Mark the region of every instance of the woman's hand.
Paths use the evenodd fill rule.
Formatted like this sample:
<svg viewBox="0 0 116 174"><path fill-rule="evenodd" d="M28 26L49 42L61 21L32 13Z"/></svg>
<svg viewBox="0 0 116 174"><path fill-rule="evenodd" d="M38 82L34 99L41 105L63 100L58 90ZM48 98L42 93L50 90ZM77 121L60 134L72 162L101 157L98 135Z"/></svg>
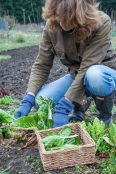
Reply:
<svg viewBox="0 0 116 174"><path fill-rule="evenodd" d="M67 98L63 97L58 103L55 107L53 119L54 123L54 127L57 127L62 126L66 124L68 124L68 115L70 111L71 113L71 111L74 107L74 103L73 105L72 101L68 100Z"/></svg>

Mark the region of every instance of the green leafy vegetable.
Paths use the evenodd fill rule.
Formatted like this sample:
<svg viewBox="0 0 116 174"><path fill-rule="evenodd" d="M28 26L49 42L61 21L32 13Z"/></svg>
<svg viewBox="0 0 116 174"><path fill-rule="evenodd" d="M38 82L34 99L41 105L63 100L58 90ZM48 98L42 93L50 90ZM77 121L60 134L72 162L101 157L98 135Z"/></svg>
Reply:
<svg viewBox="0 0 116 174"><path fill-rule="evenodd" d="M95 142L96 144L96 152L98 151L102 153L107 153L111 151L112 147L116 147L116 125L114 124L110 124L110 126L108 127L101 121L96 117L93 122L94 123L85 123L85 121L82 122L82 124L86 129Z"/></svg>
<svg viewBox="0 0 116 174"><path fill-rule="evenodd" d="M39 109L35 114L31 114L30 116L30 114L27 116L22 117L13 121L11 125L11 128L16 130L17 129L35 130L39 129L39 130L51 128L53 127L53 125L52 112L54 108L53 104L52 99L45 98L41 96L38 99L37 97L37 101L39 105Z"/></svg>
<svg viewBox="0 0 116 174"><path fill-rule="evenodd" d="M12 115L9 114L5 111L1 109L0 110L0 125L2 125L2 123L11 123L13 120L14 119Z"/></svg>
<svg viewBox="0 0 116 174"><path fill-rule="evenodd" d="M69 136L71 132L71 127L67 126L65 126L59 131L58 135L63 136Z"/></svg>
<svg viewBox="0 0 116 174"><path fill-rule="evenodd" d="M21 129L31 130L29 129L33 130L37 130L38 128L38 115L36 114L33 116L29 115L31 116L25 116L18 119L16 119L11 123L10 128L14 130Z"/></svg>
<svg viewBox="0 0 116 174"><path fill-rule="evenodd" d="M108 130L109 134L109 136L104 135L102 138L109 144L114 147L116 147L116 125L112 123L111 123Z"/></svg>
<svg viewBox="0 0 116 174"><path fill-rule="evenodd" d="M54 132L49 132L46 137L42 139L42 141L44 144L46 151L56 150L58 149L72 147L82 144L80 142L80 137L79 139L78 135L70 135L71 131L71 127L69 126L65 126L57 133L59 134L52 133Z"/></svg>
<svg viewBox="0 0 116 174"><path fill-rule="evenodd" d="M13 98L10 96L5 96L1 98L0 99L0 104L8 105L12 103L13 102Z"/></svg>

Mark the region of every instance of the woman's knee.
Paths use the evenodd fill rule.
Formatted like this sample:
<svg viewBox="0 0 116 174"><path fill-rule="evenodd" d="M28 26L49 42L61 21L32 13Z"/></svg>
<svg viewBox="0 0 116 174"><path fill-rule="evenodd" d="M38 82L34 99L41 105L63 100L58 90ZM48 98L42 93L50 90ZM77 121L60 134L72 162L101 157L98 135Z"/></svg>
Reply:
<svg viewBox="0 0 116 174"><path fill-rule="evenodd" d="M108 73L107 67L103 65L93 65L95 66L91 66L87 71L84 78L84 84L86 87L90 92L91 93L101 96L104 96L109 94L113 91L115 87L115 83L114 80L111 75L109 71Z"/></svg>
<svg viewBox="0 0 116 174"><path fill-rule="evenodd" d="M84 79L84 85L88 85L88 83L91 84L92 83L93 84L94 83L95 84L99 82L100 81L100 77L102 77L102 72L100 66L101 65L94 65L90 67L86 72Z"/></svg>

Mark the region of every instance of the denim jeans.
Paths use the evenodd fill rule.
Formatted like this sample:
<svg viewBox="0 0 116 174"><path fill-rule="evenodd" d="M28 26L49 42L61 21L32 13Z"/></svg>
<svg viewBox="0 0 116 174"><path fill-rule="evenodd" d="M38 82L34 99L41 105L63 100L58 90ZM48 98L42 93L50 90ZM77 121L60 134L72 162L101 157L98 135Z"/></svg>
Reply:
<svg viewBox="0 0 116 174"><path fill-rule="evenodd" d="M103 65L93 65L95 66L91 66L87 71L84 78L84 85L86 86L86 90L85 94L88 98L90 95L90 93L94 94L94 95L103 97L108 95L114 91L116 82L116 70L115 70ZM70 74L68 74L63 77L55 81L50 83L50 84L43 86L39 92L37 93L36 97L43 96L43 97L52 98L54 104L58 104L57 103L64 95L68 89L71 85L74 79L73 78Z"/></svg>
<svg viewBox="0 0 116 174"><path fill-rule="evenodd" d="M45 97L50 98L52 99L54 104L57 104L59 100L63 97L66 92L71 85L74 79L73 78L70 74L68 74L63 77L55 81L50 83L50 84L43 86L39 92L37 93L36 97L42 96Z"/></svg>
<svg viewBox="0 0 116 174"><path fill-rule="evenodd" d="M104 97L110 94L115 90L116 82L116 70L115 70L103 65L93 65L95 66L91 66L87 71L84 78L84 84L86 87L87 92L89 92L97 96Z"/></svg>
<svg viewBox="0 0 116 174"><path fill-rule="evenodd" d="M105 98L106 95L106 97L110 94L115 90L116 78L116 71L106 66L102 65L93 65L95 66L91 66L87 71L84 78L84 84L86 87L86 91L84 95L88 97L92 96L90 95L92 94L96 96L103 97ZM59 100L63 97L66 92L71 85L74 80L72 76L69 74L68 74L63 77L47 85L43 86L36 96L37 97L41 96L53 99L53 103L56 104L57 104ZM98 118L103 121L104 121L105 124L108 125L110 124L112 116L111 118L111 114L109 116L108 112L110 108L110 113L112 113L113 102L113 99L109 104L108 102L108 106L106 105L105 101L102 103L105 105L103 109L103 105L101 111L103 110L103 112L101 112L101 117ZM107 117L104 118L104 108L105 110ZM109 106L110 103L111 106ZM100 105L100 102L99 103Z"/></svg>

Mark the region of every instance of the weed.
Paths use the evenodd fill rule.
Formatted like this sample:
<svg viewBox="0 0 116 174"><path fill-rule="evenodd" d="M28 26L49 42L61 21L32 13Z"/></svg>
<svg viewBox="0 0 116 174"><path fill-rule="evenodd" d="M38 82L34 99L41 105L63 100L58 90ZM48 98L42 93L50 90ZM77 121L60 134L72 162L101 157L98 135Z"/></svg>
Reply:
<svg viewBox="0 0 116 174"><path fill-rule="evenodd" d="M9 105L13 102L13 98L10 96L5 96L1 98L0 99L0 104Z"/></svg>
<svg viewBox="0 0 116 174"><path fill-rule="evenodd" d="M92 103L89 108L88 110L91 112L97 112L96 105L93 103Z"/></svg>
<svg viewBox="0 0 116 174"><path fill-rule="evenodd" d="M31 158L31 156L26 156L26 161L29 161Z"/></svg>
<svg viewBox="0 0 116 174"><path fill-rule="evenodd" d="M39 168L38 169L37 167L36 172L39 174L41 173L41 169Z"/></svg>
<svg viewBox="0 0 116 174"><path fill-rule="evenodd" d="M65 168L63 172L65 174L72 174L72 172L68 172Z"/></svg>
<svg viewBox="0 0 116 174"><path fill-rule="evenodd" d="M11 168L9 165L9 167L2 171L0 171L0 174L10 174L9 168L10 169Z"/></svg>
<svg viewBox="0 0 116 174"><path fill-rule="evenodd" d="M26 162L25 165L26 167L29 166L29 163Z"/></svg>
<svg viewBox="0 0 116 174"><path fill-rule="evenodd" d="M26 167L30 166L32 166L30 167L35 169L37 174L40 174L41 172L41 168L40 170L39 164L41 164L41 159L39 158L28 156L25 157L26 161L25 166L28 166Z"/></svg>
<svg viewBox="0 0 116 174"><path fill-rule="evenodd" d="M36 161L36 163L40 164L42 162L41 159L42 158L37 158Z"/></svg>
<svg viewBox="0 0 116 174"><path fill-rule="evenodd" d="M75 167L75 173L80 173L82 170L81 166L80 166L76 164Z"/></svg>
<svg viewBox="0 0 116 174"><path fill-rule="evenodd" d="M25 40L23 36L21 35L19 35L16 41L18 42L16 43L21 43L25 42Z"/></svg>
<svg viewBox="0 0 116 174"><path fill-rule="evenodd" d="M115 164L111 164L108 162L102 161L101 165L102 171L102 173L100 174L116 174L116 164L114 165Z"/></svg>

